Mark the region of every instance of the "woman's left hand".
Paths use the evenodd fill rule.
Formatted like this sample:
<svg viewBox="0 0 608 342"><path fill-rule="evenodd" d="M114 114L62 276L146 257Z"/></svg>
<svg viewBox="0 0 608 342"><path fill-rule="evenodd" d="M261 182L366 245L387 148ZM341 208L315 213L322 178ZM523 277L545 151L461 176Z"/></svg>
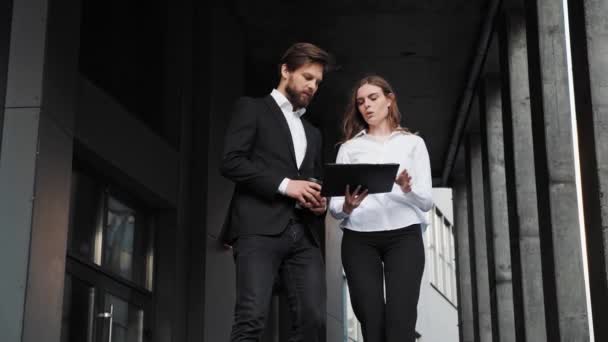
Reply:
<svg viewBox="0 0 608 342"><path fill-rule="evenodd" d="M412 179L410 175L408 173L406 169L404 169L398 176L395 181L396 184L399 185L404 193L408 193L411 192Z"/></svg>

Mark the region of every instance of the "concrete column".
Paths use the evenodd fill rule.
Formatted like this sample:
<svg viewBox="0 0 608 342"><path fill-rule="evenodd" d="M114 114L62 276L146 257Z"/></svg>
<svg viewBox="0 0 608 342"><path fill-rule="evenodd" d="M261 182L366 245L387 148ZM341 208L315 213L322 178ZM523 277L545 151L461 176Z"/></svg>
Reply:
<svg viewBox="0 0 608 342"><path fill-rule="evenodd" d="M484 192L482 158L481 142L479 134L470 134L466 147L467 153L467 167L468 189L467 189L469 208L468 206L469 225L472 235L471 241L474 252L474 259L470 266L474 269L474 287L476 294L476 307L474 308L477 322L476 332L476 340L482 342L493 341L492 317L490 287L489 269L486 228L485 203L486 201Z"/></svg>
<svg viewBox="0 0 608 342"><path fill-rule="evenodd" d="M589 335L580 232L574 162L569 88L563 4L561 0L538 0L527 3L529 55L533 131L538 203L541 232L541 245L543 257L553 259L544 261L543 269L545 282L554 282L545 285L546 315L548 319L548 339L552 341L588 341Z"/></svg>
<svg viewBox="0 0 608 342"><path fill-rule="evenodd" d="M490 210L490 216L487 221L490 226L488 231L492 233L494 261L494 273L494 279L489 280L495 285L495 295L497 317L498 335L499 341L515 341L514 311L511 266L510 238L509 233L510 228L507 208L506 179L505 170L502 115L502 108L499 78L493 75L484 80L485 107L483 111L485 115L481 115L482 129L482 134L485 141L485 156L484 163L487 163L490 199L485 201Z"/></svg>
<svg viewBox="0 0 608 342"><path fill-rule="evenodd" d="M0 149L2 142L2 137L4 118L5 97L7 81L8 58L10 42L10 35L12 20L12 6L13 0L7 0L0 11Z"/></svg>
<svg viewBox="0 0 608 342"><path fill-rule="evenodd" d="M514 200L515 214L510 225L516 234L514 244L518 244L519 260L513 262L515 271L515 263L519 262L522 302L522 324L526 341L547 341L542 276L542 269L534 158L531 119L527 45L525 19L522 10L511 10L505 16L505 36L501 46L501 55L503 70L507 77L507 87L509 110L503 115L505 152L509 151L510 157L505 156L507 164L511 164L510 170L513 174Z"/></svg>
<svg viewBox="0 0 608 342"><path fill-rule="evenodd" d="M0 328L3 342L60 341L68 220L76 83L78 72L78 52L80 11L79 0L72 0L50 3L44 0L13 1L10 25L10 40L6 78L6 93L0 95L5 99L2 109L4 123L0 156L0 266L4 273L0 288Z"/></svg>
<svg viewBox="0 0 608 342"><path fill-rule="evenodd" d="M456 254L458 290L459 323L461 340L463 342L474 342L473 292L472 283L471 262L473 258L470 250L468 213L467 190L465 180L463 175L462 179L457 179L454 185L454 197L453 201L454 211L454 224L456 244Z"/></svg>
<svg viewBox="0 0 608 342"><path fill-rule="evenodd" d="M46 10L39 4L30 4L29 12L24 2L16 2L12 11L12 22L8 23L10 27L10 45L8 51L8 63L5 93L0 95L5 100L3 108L3 130L0 154L0 226L0 267L3 271L3 279L0 283L0 328L5 342L20 342L22 336L31 232L37 145L40 116L42 77L41 69L43 64ZM36 23L26 20L27 15L39 18ZM24 29L30 24L29 30Z"/></svg>
<svg viewBox="0 0 608 342"><path fill-rule="evenodd" d="M3 304L0 308L0 329L3 333L3 340L9 342L21 342L23 314L27 279L27 268L31 228L31 216L35 173L37 134L39 123L39 114L37 110L5 110L3 142L0 154L2 161L0 168L0 224L0 267L3 271L3 280L0 284L0 299Z"/></svg>
<svg viewBox="0 0 608 342"><path fill-rule="evenodd" d="M595 340L602 341L608 340L608 325L602 323L608 315L608 197L604 194L608 193L608 27L605 22L608 15L608 1L595 0L575 1L568 1L574 88L575 94L579 144L579 154L581 171L584 212L589 269L591 300Z"/></svg>

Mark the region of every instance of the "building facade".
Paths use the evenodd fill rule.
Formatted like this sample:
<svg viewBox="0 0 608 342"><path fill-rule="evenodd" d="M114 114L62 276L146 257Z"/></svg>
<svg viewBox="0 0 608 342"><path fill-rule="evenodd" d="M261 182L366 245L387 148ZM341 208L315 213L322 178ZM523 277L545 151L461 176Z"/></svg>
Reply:
<svg viewBox="0 0 608 342"><path fill-rule="evenodd" d="M427 238L428 262L439 267L427 270L421 306L440 307L441 316L420 314L419 331L422 341L435 341L433 320L449 321L442 332L465 341L608 341L608 300L607 159L608 37L606 1L475 0L443 1L338 1L303 4L287 1L153 1L7 0L0 9L0 315L2 342L85 341L121 341L227 341L234 302L234 268L231 253L217 240L234 186L220 176L218 169L224 131L233 102L242 95L264 96L277 84L276 63L282 51L294 41L312 41L335 53L341 67L326 79L306 117L323 132L325 161L334 161L342 112L351 86L365 72L385 74L400 93L404 124L419 132L430 149L434 186L453 189L453 210L442 204L432 215L443 228ZM327 342L344 341L349 331L339 251L339 231L328 226L323 244L327 270ZM276 293L264 341L282 341L289 326L283 294ZM454 256L443 248L454 244Z"/></svg>

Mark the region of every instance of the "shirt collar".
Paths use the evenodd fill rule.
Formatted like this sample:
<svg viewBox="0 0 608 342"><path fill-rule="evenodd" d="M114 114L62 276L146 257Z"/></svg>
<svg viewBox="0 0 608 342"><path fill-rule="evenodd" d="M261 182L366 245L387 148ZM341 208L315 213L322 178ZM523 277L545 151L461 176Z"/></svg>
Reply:
<svg viewBox="0 0 608 342"><path fill-rule="evenodd" d="M364 129L362 130L353 137L356 138L367 134L367 133L366 129Z"/></svg>
<svg viewBox="0 0 608 342"><path fill-rule="evenodd" d="M306 108L301 108L294 112L293 110L293 106L289 100L282 93L276 89L273 89L270 95L272 96L275 101L282 111L285 111L293 113L298 117L300 117L304 115L306 111Z"/></svg>
<svg viewBox="0 0 608 342"><path fill-rule="evenodd" d="M361 136L366 135L367 135L367 129L363 129L352 138L356 138ZM389 137L393 137L394 135L401 134L407 134L402 130L396 130L392 132Z"/></svg>

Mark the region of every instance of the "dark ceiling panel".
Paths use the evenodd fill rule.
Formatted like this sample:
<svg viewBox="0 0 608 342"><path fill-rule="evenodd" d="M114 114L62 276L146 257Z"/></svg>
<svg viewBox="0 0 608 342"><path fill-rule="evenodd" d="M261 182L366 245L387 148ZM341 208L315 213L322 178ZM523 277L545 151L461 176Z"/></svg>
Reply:
<svg viewBox="0 0 608 342"><path fill-rule="evenodd" d="M376 73L387 78L398 94L400 108L404 115L404 124L423 135L429 149L434 177L440 175L459 101L466 82L485 12L486 0L421 0L417 1L361 0L308 1L304 7L301 1L279 0L256 2L236 0L231 3L233 13L238 17L246 44L247 88L250 95L263 95L277 84L276 63L285 49L295 41L308 41L318 44L336 56L339 70L327 76L317 97L311 105L309 117L316 124L323 127L326 145L332 146L340 137L339 124L346 99L355 81L367 73Z"/></svg>

